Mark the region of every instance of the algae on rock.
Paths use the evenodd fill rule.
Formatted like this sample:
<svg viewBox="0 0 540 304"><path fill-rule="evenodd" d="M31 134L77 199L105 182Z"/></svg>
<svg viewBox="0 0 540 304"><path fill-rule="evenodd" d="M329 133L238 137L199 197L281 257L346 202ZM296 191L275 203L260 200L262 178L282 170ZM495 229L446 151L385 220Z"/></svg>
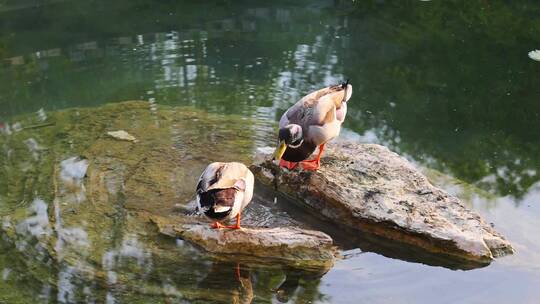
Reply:
<svg viewBox="0 0 540 304"><path fill-rule="evenodd" d="M104 299L106 290L102 286L114 286L121 298L130 302L144 302L144 297L158 294L198 301L215 301L229 297L230 291L216 286L213 294L203 293L198 286L212 272L210 265L220 265L227 261L218 261L186 244L177 247L174 239L165 239L159 235L149 217L177 214L173 206L191 201L197 178L208 162L216 160L249 162L251 158L253 130L238 124L239 117L211 114L188 107L159 107L153 110L147 102L133 101L106 105L98 108L76 108L47 113L47 121L42 121L35 115L15 117L21 127L9 134L0 134L0 211L2 236L7 245L19 255L29 274L45 286L56 286L60 278L73 278L71 284L82 283L72 292L64 295L73 301L88 300L88 292ZM106 134L112 130L124 130L135 137L138 142L116 140ZM276 272L262 272L258 277L278 281L282 279L270 277L288 272L285 268ZM261 261L248 263L238 260L244 267L276 267ZM172 287L170 281L183 282ZM249 290L238 289L249 296Z"/></svg>

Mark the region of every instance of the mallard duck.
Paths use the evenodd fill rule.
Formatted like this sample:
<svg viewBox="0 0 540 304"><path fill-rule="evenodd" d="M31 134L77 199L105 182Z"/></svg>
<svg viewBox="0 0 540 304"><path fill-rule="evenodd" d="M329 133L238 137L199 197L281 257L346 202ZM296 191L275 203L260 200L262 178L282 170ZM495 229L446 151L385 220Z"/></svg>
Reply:
<svg viewBox="0 0 540 304"><path fill-rule="evenodd" d="M313 92L305 96L299 101L285 112L281 118L279 123L278 146L275 151L273 157L280 161L280 166L291 170L295 168L299 162L304 170L316 170L320 168L320 158L323 152L326 142L338 136L347 111L347 102L350 98L352 94L352 86L346 81L340 84L327 87ZM319 146L319 152L315 159L311 160L306 160L316 149Z"/></svg>
<svg viewBox="0 0 540 304"><path fill-rule="evenodd" d="M236 162L222 163L224 162L216 162L209 164L200 177L198 182L196 191L197 195L197 202L199 211L204 213L207 217L215 221L211 226L214 228L230 228L237 229L241 228L240 223L240 215L242 211L250 202L253 196L254 178L253 174L244 164ZM236 225L226 226L222 225L219 221L226 221L236 217Z"/></svg>

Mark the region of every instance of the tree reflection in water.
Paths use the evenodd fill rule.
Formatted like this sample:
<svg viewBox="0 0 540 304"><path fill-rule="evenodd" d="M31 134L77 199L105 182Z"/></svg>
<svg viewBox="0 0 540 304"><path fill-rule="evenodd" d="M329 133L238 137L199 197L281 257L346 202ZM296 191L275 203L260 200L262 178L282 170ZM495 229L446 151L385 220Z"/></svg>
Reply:
<svg viewBox="0 0 540 304"><path fill-rule="evenodd" d="M491 1L323 1L230 3L226 2L153 2L143 1L52 1L50 5L36 6L34 0L0 5L0 210L3 231L14 230L15 234L2 233L0 263L2 279L0 300L14 302L35 299L45 302L127 302L162 299L177 303L187 299L213 300L315 302L329 301L319 290L320 279L301 272L240 263L240 280L234 277L235 264L221 265L188 245L176 246L158 238L153 227L138 226L137 214L131 211L148 208L144 199L126 201L115 194L126 185L133 193L160 189L122 184L123 177L133 172L100 159L97 164L111 168L102 176L106 190L99 193L122 208L107 209L94 227L107 227L104 234L95 237L92 223L72 220L73 206L88 206L90 189L83 189L71 171L56 191L62 200L55 200L50 171L56 165L58 175L77 163L76 153L65 153L100 138L95 136L74 142L70 136L101 125L90 124L91 117L81 116L72 126L45 140L52 112L58 109L101 105L107 102L139 99L148 100L152 118L146 126L167 128L167 145L174 147L180 156L190 162L188 170L197 171L206 158L192 151L199 141L224 144L228 135L221 126L199 128L205 133L198 141L185 138L201 132L171 120L160 120L159 105L188 105L211 113L237 115L235 126L246 121L244 130L234 130L240 139L233 153L247 162L255 147L273 143L276 120L292 103L309 91L350 77L356 89L351 103L344 133L357 140L382 143L426 167L432 168L489 192L494 199L472 197L475 202L496 212L507 212L505 196L519 204L536 196L540 164L538 64L527 57L528 48L539 46L540 28L535 18L540 8L535 0L506 3ZM360 248L394 258L456 268L409 252L403 253L376 240L336 237L343 249ZM529 238L536 233L532 207L524 214L514 211L522 226L504 223L520 242L534 249L537 242ZM171 197L185 197L189 173L170 168L170 182L178 185ZM253 210L254 215L276 210L262 204ZM24 122L19 114L32 113L32 119ZM201 124L199 116L189 118L191 125ZM13 172L13 159L25 155ZM47 245L38 240L45 237L57 238ZM266 218L254 217L254 223L267 224ZM204 286L208 289L203 296L196 291ZM17 137L29 131L36 132L31 136ZM118 119L111 114L108 125ZM512 227L519 226L524 230L517 233ZM147 168L156 163L141 162ZM143 124L135 120L131 126Z"/></svg>

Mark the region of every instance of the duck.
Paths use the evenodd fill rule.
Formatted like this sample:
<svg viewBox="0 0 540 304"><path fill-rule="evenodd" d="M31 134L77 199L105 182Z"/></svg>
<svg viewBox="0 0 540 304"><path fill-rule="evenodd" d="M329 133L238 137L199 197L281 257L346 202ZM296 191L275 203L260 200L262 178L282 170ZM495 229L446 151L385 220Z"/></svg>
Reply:
<svg viewBox="0 0 540 304"><path fill-rule="evenodd" d="M324 150L326 143L339 135L341 128L341 124L344 122L347 111L347 101L352 97L352 86L347 79L340 84L329 86L310 93L305 96L287 110L282 116L279 123L278 140L278 145L274 151L273 158L279 160L279 166L287 169L292 170L300 164L301 168L305 170L318 170L320 167L320 159ZM319 151L315 158L311 160L307 160L318 147Z"/></svg>
<svg viewBox="0 0 540 304"><path fill-rule="evenodd" d="M241 214L244 209L251 201L253 196L254 182L254 175L244 164L236 162L213 162L206 167L199 179L196 188L196 198L198 210L210 219L214 221L210 227L217 229L222 228L241 229ZM221 222L230 220L236 218L236 225L223 225Z"/></svg>

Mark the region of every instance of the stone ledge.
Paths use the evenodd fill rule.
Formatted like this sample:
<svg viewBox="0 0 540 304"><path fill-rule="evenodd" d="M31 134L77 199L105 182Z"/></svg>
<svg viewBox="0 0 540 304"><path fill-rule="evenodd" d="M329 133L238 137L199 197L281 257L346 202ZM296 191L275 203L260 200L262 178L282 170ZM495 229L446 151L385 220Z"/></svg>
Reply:
<svg viewBox="0 0 540 304"><path fill-rule="evenodd" d="M321 169L316 172L296 170L291 171L280 168L270 159L272 148L260 148L251 167L258 180L264 184L272 186L278 191L293 198L305 207L324 218L361 232L367 232L421 248L429 252L477 262L486 263L497 257L513 252L512 245L477 214L465 207L459 199L434 186L408 161L380 145L343 142L331 144L322 160Z"/></svg>
<svg viewBox="0 0 540 304"><path fill-rule="evenodd" d="M193 244L215 255L234 255L255 258L267 259L290 266L305 269L330 269L333 265L335 251L332 238L323 232L302 229L297 227L253 228L243 228L238 230L224 229L211 229L207 223L186 223L163 217L152 216L151 220L156 224L161 234L180 238Z"/></svg>

